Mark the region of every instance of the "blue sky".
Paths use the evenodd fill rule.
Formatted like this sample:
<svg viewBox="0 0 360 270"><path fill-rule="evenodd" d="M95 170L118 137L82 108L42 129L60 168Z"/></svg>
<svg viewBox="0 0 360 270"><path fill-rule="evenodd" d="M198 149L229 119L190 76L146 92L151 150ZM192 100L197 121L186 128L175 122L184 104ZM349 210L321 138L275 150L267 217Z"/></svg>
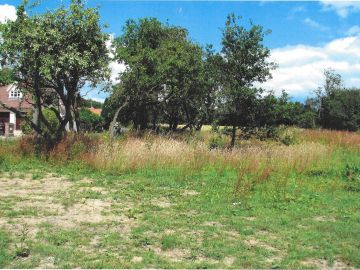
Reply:
<svg viewBox="0 0 360 270"><path fill-rule="evenodd" d="M234 13L243 17L244 25L251 19L254 23L262 25L267 29L271 29L272 33L265 38L265 43L273 52L272 59L279 63L279 68L274 73L274 79L263 86L268 89L273 89L278 93L283 89L287 90L294 99L302 100L312 92L321 82L323 68L334 68L343 76L346 85L360 87L360 2L338 2L324 1L290 2L260 1L244 2L174 1L128 1L106 0L88 0L86 5L94 7L99 6L103 23L109 25L106 31L116 36L120 35L125 21L130 18L135 19L149 16L158 18L160 21L182 26L188 29L191 39L201 45L213 44L215 49L220 50L221 33L227 14ZM21 1L15 0L0 0L0 19L11 11L4 9L5 5L15 6ZM46 0L41 0L41 6L36 9L40 12L55 7L62 1ZM90 94L97 98L103 99L106 94L99 94L95 91ZM120 70L115 68L114 72Z"/></svg>

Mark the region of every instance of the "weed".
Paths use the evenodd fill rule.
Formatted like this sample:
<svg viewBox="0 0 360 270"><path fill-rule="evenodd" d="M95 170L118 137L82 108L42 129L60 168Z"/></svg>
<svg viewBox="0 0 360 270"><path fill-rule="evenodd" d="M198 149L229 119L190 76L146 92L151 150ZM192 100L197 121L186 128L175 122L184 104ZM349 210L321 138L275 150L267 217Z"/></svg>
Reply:
<svg viewBox="0 0 360 270"><path fill-rule="evenodd" d="M208 145L210 150L213 149L224 149L226 146L226 141L224 137L219 134L215 135L217 136L212 136L209 140Z"/></svg>
<svg viewBox="0 0 360 270"><path fill-rule="evenodd" d="M24 224L20 230L18 237L19 237L19 241L18 242L15 246L15 253L16 257L27 257L30 255L29 238L28 233L29 235L29 230L28 226L25 225Z"/></svg>
<svg viewBox="0 0 360 270"><path fill-rule="evenodd" d="M347 180L345 186L347 190L356 192L360 192L360 167L356 166L352 166L348 164L347 164L345 168L345 172L346 180Z"/></svg>

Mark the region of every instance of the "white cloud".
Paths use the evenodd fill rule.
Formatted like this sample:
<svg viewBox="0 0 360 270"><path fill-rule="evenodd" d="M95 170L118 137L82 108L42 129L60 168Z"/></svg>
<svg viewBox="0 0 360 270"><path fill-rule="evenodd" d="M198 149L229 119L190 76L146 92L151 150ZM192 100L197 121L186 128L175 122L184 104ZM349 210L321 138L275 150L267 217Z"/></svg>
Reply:
<svg viewBox="0 0 360 270"><path fill-rule="evenodd" d="M279 94L283 88L292 96L299 97L304 97L312 95L312 91L322 84L323 80L323 71L327 68L333 68L337 72L342 75L344 82L347 87L360 87L360 36L353 36L349 37L336 39L322 46L311 46L303 45L289 46L272 50L271 60L279 64L279 67L273 73L273 78L262 85L265 89L274 90Z"/></svg>
<svg viewBox="0 0 360 270"><path fill-rule="evenodd" d="M96 97L91 97L92 100L99 102L104 103L105 99L104 98Z"/></svg>
<svg viewBox="0 0 360 270"><path fill-rule="evenodd" d="M328 27L324 26L308 17L305 19L304 19L303 23L311 27L321 31L327 31L328 29Z"/></svg>
<svg viewBox="0 0 360 270"><path fill-rule="evenodd" d="M360 27L357 25L355 25L351 27L346 31L346 35L351 36L356 35L360 35Z"/></svg>
<svg viewBox="0 0 360 270"><path fill-rule="evenodd" d="M351 13L359 12L360 10L360 1L352 1L332 0L320 0L320 1L324 8L324 10L332 10L336 12L340 17L345 18Z"/></svg>
<svg viewBox="0 0 360 270"><path fill-rule="evenodd" d="M115 84L119 82L119 80L118 78L120 73L124 71L126 67L125 64L117 62L116 60L109 62L109 66L111 71L111 75L110 79L113 84ZM110 56L113 60L114 56L114 49L112 45L114 40L114 34L112 34L111 33L110 38L107 43L107 46L110 52Z"/></svg>
<svg viewBox="0 0 360 270"><path fill-rule="evenodd" d="M17 16L16 14L16 10L15 6L10 5L6 4L4 5L0 5L0 23L4 23L8 20L12 21L16 20Z"/></svg>

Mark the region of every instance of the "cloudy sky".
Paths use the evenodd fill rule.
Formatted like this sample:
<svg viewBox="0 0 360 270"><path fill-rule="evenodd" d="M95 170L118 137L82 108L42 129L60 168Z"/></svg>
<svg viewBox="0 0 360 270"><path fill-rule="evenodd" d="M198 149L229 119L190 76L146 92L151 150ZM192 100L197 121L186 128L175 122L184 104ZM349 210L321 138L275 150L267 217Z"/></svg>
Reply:
<svg viewBox="0 0 360 270"><path fill-rule="evenodd" d="M247 2L229 1L225 2L217 1L130 1L108 0L86 0L89 6L99 6L103 22L109 25L106 31L116 36L121 34L122 27L128 18L134 19L149 16L156 17L163 22L182 26L188 29L191 39L201 45L212 44L216 50L220 50L221 33L227 14L232 12L243 17L244 25L251 19L254 23L262 25L267 29L271 29L272 33L266 37L265 43L272 51L272 60L278 63L279 67L273 74L273 78L262 86L280 93L283 88L296 100L303 100L308 96L321 84L323 69L332 68L342 75L347 87L360 87L360 1L286 1L258 1ZM21 0L0 0L0 22L16 19L15 7ZM67 0L41 0L41 6L37 8L38 12L53 8L61 2L67 3ZM104 99L107 95L94 90L90 94L92 98ZM123 68L117 64L112 62L113 78Z"/></svg>

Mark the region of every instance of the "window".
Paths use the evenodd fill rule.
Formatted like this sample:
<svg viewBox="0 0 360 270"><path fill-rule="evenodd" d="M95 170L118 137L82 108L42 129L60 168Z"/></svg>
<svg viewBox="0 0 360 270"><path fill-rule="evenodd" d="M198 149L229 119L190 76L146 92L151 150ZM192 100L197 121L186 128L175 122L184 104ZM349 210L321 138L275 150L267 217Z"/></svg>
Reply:
<svg viewBox="0 0 360 270"><path fill-rule="evenodd" d="M18 90L16 89L12 89L11 91L10 89L9 98L12 99L20 99L22 97L22 93Z"/></svg>

